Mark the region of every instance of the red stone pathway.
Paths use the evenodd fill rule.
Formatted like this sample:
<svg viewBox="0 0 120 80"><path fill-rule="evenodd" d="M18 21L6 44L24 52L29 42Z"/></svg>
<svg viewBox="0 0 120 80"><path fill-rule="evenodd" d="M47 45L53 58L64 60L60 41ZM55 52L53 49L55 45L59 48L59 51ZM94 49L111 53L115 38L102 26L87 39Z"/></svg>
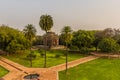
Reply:
<svg viewBox="0 0 120 80"><path fill-rule="evenodd" d="M87 57L86 57L76 60L69 62L68 63L68 68L70 68L78 65L84 63L95 59L99 57L93 56L89 56ZM51 67L50 69L57 71L61 71L66 69L66 64L64 64L66 63L55 66Z"/></svg>
<svg viewBox="0 0 120 80"><path fill-rule="evenodd" d="M0 65L9 70L10 72L2 78L6 79L4 80L23 80L23 76L28 75L26 73L30 74L31 73L36 73L40 74L40 80L59 80L58 74L58 70L59 71L65 70L65 63L63 64L58 65L53 67L47 68L28 68L16 63L9 60L5 58L1 57L0 58ZM100 57L93 56L89 56L87 57L86 57L76 60L69 62L68 63L68 68L73 67L86 62L99 58Z"/></svg>

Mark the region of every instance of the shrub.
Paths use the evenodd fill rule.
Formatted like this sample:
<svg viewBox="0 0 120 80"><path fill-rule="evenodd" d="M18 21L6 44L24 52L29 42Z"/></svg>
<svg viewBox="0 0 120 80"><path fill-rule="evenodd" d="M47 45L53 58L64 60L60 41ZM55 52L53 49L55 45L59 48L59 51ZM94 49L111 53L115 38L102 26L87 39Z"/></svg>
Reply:
<svg viewBox="0 0 120 80"><path fill-rule="evenodd" d="M70 50L78 50L80 49L76 46L70 46Z"/></svg>
<svg viewBox="0 0 120 80"><path fill-rule="evenodd" d="M40 56L43 57L46 55L44 53L40 53Z"/></svg>
<svg viewBox="0 0 120 80"><path fill-rule="evenodd" d="M119 44L116 42L116 40L110 38L106 38L102 40L98 45L98 46L101 50L103 52L118 52L120 48Z"/></svg>
<svg viewBox="0 0 120 80"><path fill-rule="evenodd" d="M31 53L26 56L28 60L32 60L36 58L36 55L33 53Z"/></svg>
<svg viewBox="0 0 120 80"><path fill-rule="evenodd" d="M59 58L60 56L61 55L57 54L56 53L55 58Z"/></svg>
<svg viewBox="0 0 120 80"><path fill-rule="evenodd" d="M80 53L85 54L89 54L90 52L90 51L87 47L83 47L80 49Z"/></svg>
<svg viewBox="0 0 120 80"><path fill-rule="evenodd" d="M39 49L38 51L39 53L43 53L45 51L43 49Z"/></svg>
<svg viewBox="0 0 120 80"><path fill-rule="evenodd" d="M41 57L44 57L45 53L44 55L44 50L43 49L39 49L38 52L39 52Z"/></svg>

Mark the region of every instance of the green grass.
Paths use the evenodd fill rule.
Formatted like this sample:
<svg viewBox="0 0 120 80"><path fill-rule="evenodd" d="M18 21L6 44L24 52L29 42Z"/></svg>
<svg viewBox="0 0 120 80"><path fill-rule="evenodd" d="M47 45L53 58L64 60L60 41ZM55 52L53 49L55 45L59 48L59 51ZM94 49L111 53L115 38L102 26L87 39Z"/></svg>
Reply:
<svg viewBox="0 0 120 80"><path fill-rule="evenodd" d="M7 74L9 71L4 68L1 66L0 67L0 78Z"/></svg>
<svg viewBox="0 0 120 80"><path fill-rule="evenodd" d="M47 67L49 67L64 63L65 63L65 54L64 56L65 52L66 51L60 50L50 50L52 51L47 51ZM27 54L17 54L13 55L5 56L4 57L9 59L20 64L25 66L30 67L30 61L26 59ZM35 60L33 60L33 67L43 67L44 65L44 59L45 58L41 57L40 53L36 50L37 51L34 51L37 56ZM82 57L84 57L84 55L80 54L71 53L73 54L69 54L68 59L68 61L70 61L81 58ZM54 57L57 55L58 55L58 54L62 56L58 57Z"/></svg>
<svg viewBox="0 0 120 80"><path fill-rule="evenodd" d="M63 71L59 72L59 74L60 80L120 80L120 59L111 59L99 58L101 59L96 59L96 60L85 63L77 66L73 68L70 68L68 71L67 75L66 76L65 71Z"/></svg>

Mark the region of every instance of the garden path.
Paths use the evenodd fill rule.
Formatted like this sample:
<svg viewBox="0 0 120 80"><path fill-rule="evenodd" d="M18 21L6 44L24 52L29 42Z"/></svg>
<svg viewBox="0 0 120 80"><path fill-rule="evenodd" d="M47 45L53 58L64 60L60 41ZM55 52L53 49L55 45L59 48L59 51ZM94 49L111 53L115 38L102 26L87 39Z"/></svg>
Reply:
<svg viewBox="0 0 120 80"><path fill-rule="evenodd" d="M78 65L92 60L99 58L100 57L93 56L90 56L86 57L79 59L69 62L68 63L68 68L70 68ZM66 69L66 63L61 64L56 66L54 66L49 69L57 70L55 71L61 71Z"/></svg>
<svg viewBox="0 0 120 80"><path fill-rule="evenodd" d="M93 56L103 57L116 58L120 58L120 53L108 53L96 52L92 52L91 54L95 55Z"/></svg>

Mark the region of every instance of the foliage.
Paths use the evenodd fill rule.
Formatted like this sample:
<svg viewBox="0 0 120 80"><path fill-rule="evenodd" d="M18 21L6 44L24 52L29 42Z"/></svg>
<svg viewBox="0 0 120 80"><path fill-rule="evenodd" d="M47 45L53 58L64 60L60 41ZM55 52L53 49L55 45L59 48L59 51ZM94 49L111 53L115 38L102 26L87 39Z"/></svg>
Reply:
<svg viewBox="0 0 120 80"><path fill-rule="evenodd" d="M46 55L44 53L40 53L40 56L43 57Z"/></svg>
<svg viewBox="0 0 120 80"><path fill-rule="evenodd" d="M65 44L66 46L66 42L68 44L70 44L73 37L71 31L72 33L71 27L69 26L65 26L62 30L61 38Z"/></svg>
<svg viewBox="0 0 120 80"><path fill-rule="evenodd" d="M3 25L1 26L0 27L0 47L1 49L11 53L14 53L19 50L24 50L28 48L29 44L28 45L29 41L24 37L24 34L18 30L14 29L4 25Z"/></svg>
<svg viewBox="0 0 120 80"><path fill-rule="evenodd" d="M53 24L53 20L51 16L49 15L42 15L40 18L39 24L42 30L44 30L46 33L46 35L48 31L52 28ZM45 47L45 55L44 53L45 56L44 67L46 67L46 51L47 51ZM45 37L45 44L44 44L46 47L47 43L47 39Z"/></svg>
<svg viewBox="0 0 120 80"><path fill-rule="evenodd" d="M107 52L115 52L119 51L120 47L120 46L116 41L116 40L109 38L104 38L98 45L98 47L102 50L100 51Z"/></svg>
<svg viewBox="0 0 120 80"><path fill-rule="evenodd" d="M79 50L79 48L77 46L73 45L71 47L70 45L70 50Z"/></svg>
<svg viewBox="0 0 120 80"><path fill-rule="evenodd" d="M90 51L87 47L83 47L80 49L80 53L83 54L89 54L90 52Z"/></svg>
<svg viewBox="0 0 120 80"><path fill-rule="evenodd" d="M26 39L28 39L30 41L30 45L31 45L33 40L35 37L36 31L35 26L34 28L32 24L27 24L29 25L25 26L25 30L24 28L23 31L25 35Z"/></svg>
<svg viewBox="0 0 120 80"><path fill-rule="evenodd" d="M107 28L102 31L97 31L94 36L95 36L95 39L93 44L96 48L97 49L99 43L102 39L107 38L111 38L116 40L118 44L119 43L120 45L120 30L118 29Z"/></svg>
<svg viewBox="0 0 120 80"><path fill-rule="evenodd" d="M60 54L56 54L55 57L55 58L59 58L60 56Z"/></svg>
<svg viewBox="0 0 120 80"><path fill-rule="evenodd" d="M72 31L70 26L65 26L62 30L62 35L63 33L62 39L64 40L66 48L66 74L67 72L67 68L68 64L67 66L68 60L68 44L70 44L73 37L71 33Z"/></svg>
<svg viewBox="0 0 120 80"><path fill-rule="evenodd" d="M52 15L42 15L40 18L39 24L42 30L46 31L47 32L52 28L53 24L53 20L51 16Z"/></svg>
<svg viewBox="0 0 120 80"><path fill-rule="evenodd" d="M99 43L103 38L102 34L101 36L102 31L96 31L94 35L95 39L96 40L94 40L92 45L95 47L96 47L96 52L98 49L98 45Z"/></svg>
<svg viewBox="0 0 120 80"><path fill-rule="evenodd" d="M27 58L30 62L30 66L32 67L33 62L32 62L36 57L36 55L32 52L26 56Z"/></svg>
<svg viewBox="0 0 120 80"><path fill-rule="evenodd" d="M39 52L41 57L44 57L45 56L44 51L43 49L39 49L38 52Z"/></svg>
<svg viewBox="0 0 120 80"><path fill-rule="evenodd" d="M35 36L35 40L33 40L33 45L43 45L43 43L42 36Z"/></svg>
<svg viewBox="0 0 120 80"><path fill-rule="evenodd" d="M32 60L36 58L36 55L32 53L31 53L26 56L28 60Z"/></svg>
<svg viewBox="0 0 120 80"><path fill-rule="evenodd" d="M74 31L73 36L72 45L74 45L78 47L79 49L83 47L90 47L93 42L95 38L94 37L94 32L92 31L79 30L75 32Z"/></svg>

